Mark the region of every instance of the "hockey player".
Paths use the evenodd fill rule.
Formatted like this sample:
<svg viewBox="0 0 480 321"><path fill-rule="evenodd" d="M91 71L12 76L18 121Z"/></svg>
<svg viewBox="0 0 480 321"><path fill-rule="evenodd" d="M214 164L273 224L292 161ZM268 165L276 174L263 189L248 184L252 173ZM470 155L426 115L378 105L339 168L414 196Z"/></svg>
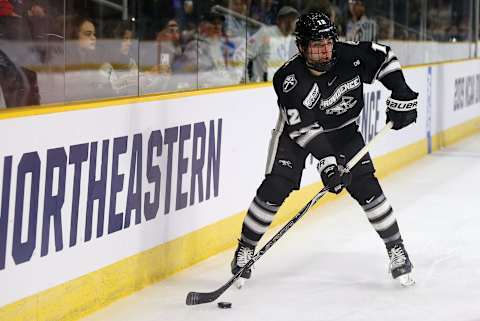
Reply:
<svg viewBox="0 0 480 321"><path fill-rule="evenodd" d="M370 223L385 244L390 262L389 266L392 277L404 285L412 285L414 281L411 275L412 265L406 252L396 219L391 206L374 174L375 168L368 153L349 173L343 167L365 144L356 122L364 106L363 95L363 83L373 83L377 78L392 94L387 100L387 121L393 121L393 129L399 130L416 121L417 94L407 85L398 60L389 47L372 42L346 43L338 42L336 28L326 15L314 11L301 15L297 22L295 34L299 53L286 62L274 75L273 85L278 98L280 116L271 138L265 178L257 190L256 195L249 207L242 226L241 235L231 266L232 273L236 274L253 256L255 247L271 223L274 216L291 191L299 188L302 173L307 155L312 154L319 162L318 169L323 183L329 191L338 194L344 187L363 209ZM250 268L241 274L244 279L250 278L251 272Z"/></svg>

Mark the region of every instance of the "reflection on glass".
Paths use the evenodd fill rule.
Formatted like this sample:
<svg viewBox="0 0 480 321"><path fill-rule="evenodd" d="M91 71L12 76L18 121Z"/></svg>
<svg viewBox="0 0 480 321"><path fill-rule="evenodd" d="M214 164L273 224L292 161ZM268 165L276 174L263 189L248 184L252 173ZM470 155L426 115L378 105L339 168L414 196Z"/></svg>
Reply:
<svg viewBox="0 0 480 321"><path fill-rule="evenodd" d="M295 23L299 14L297 10L290 6L282 6L278 12L275 21L275 25L264 25L248 39L246 51L247 55L248 75L249 82L271 81L276 70L280 67L290 58L298 52L293 34L295 27Z"/></svg>
<svg viewBox="0 0 480 321"><path fill-rule="evenodd" d="M158 93L168 91L174 91L182 89L186 89L179 78L178 67L178 61L182 53L180 38L181 33L178 22L175 18L164 18L159 20L158 28L155 32L155 38L143 40L140 46L140 62L142 72L140 76L140 93Z"/></svg>
<svg viewBox="0 0 480 321"><path fill-rule="evenodd" d="M35 72L20 66L11 59L5 52L0 49L0 108L6 108L23 106L40 105L40 98L38 90L37 76Z"/></svg>
<svg viewBox="0 0 480 321"><path fill-rule="evenodd" d="M226 39L223 31L223 27L225 19L222 15L207 12L201 16L198 26L197 31L192 40L187 43L182 58L182 69L185 73L190 75L189 83L193 84L197 88L205 88L219 86L229 85L237 83L236 75L230 72L225 45Z"/></svg>
<svg viewBox="0 0 480 321"><path fill-rule="evenodd" d="M105 57L105 62L100 67L100 71L109 81L115 95L118 96L127 96L138 95L138 63L137 65L138 42L135 38L134 24L128 21L115 22L107 31L107 38L103 41L105 48L105 52L108 53Z"/></svg>
<svg viewBox="0 0 480 321"><path fill-rule="evenodd" d="M467 58L473 56L474 24L475 0L412 0L398 1L364 0L210 0L107 1L79 0L60 1L54 0L32 1L0 0L0 108L158 93L164 93L271 80L275 71L297 51L293 31L294 23L299 13L314 9L326 13L336 23L341 40L364 41L375 40L390 45L405 65Z"/></svg>
<svg viewBox="0 0 480 321"><path fill-rule="evenodd" d="M76 16L68 19L67 22L66 64L65 85L65 95L67 101L80 100L85 100L99 98L113 97L114 93L110 81L110 75L100 68L101 62L101 57L100 53L97 49L96 26L93 20L85 17Z"/></svg>
<svg viewBox="0 0 480 321"><path fill-rule="evenodd" d="M63 85L56 86L63 83L63 72L59 73L54 67L53 62L55 57L63 52L63 43L59 51L57 40L63 40L63 36L58 31L55 18L58 11L49 6L49 0L41 3L33 2L10 1L4 0L0 6L0 46L3 57L0 61L0 82L1 98L0 107L13 107L43 104L52 102L63 101L63 95L57 93L63 91ZM52 89L56 89L56 94L51 93ZM60 77L62 81L55 81Z"/></svg>
<svg viewBox="0 0 480 321"><path fill-rule="evenodd" d="M368 17L366 13L366 7L364 2L359 0L349 0L348 6L349 14L349 18L346 24L346 41L376 41L377 37L377 25L375 20Z"/></svg>

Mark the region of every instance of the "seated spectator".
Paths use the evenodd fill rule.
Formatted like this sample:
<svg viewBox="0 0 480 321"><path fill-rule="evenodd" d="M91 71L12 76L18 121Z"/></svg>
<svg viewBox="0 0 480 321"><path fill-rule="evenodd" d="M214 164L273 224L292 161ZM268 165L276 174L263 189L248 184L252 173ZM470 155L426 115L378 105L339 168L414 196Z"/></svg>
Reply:
<svg viewBox="0 0 480 321"><path fill-rule="evenodd" d="M174 64L176 59L181 56L182 52L180 41L180 35L181 35L178 23L175 19L169 19L162 29L157 33L156 42L157 47L156 56L156 62L155 67L160 73L164 72L171 73Z"/></svg>
<svg viewBox="0 0 480 321"><path fill-rule="evenodd" d="M366 14L366 8L364 2L361 0L349 0L349 10L351 14L351 17L349 21L347 21L346 28L346 40L355 42L360 41L376 41L377 37L377 25L375 20L368 18Z"/></svg>
<svg viewBox="0 0 480 321"><path fill-rule="evenodd" d="M46 7L38 2L33 1L27 10L26 18L29 24L33 40L44 40L50 32L50 30L53 24L52 18L50 16Z"/></svg>
<svg viewBox="0 0 480 321"><path fill-rule="evenodd" d="M40 103L40 99L36 73L25 68L17 66L1 49L0 52L0 108L8 108L13 107L39 105Z"/></svg>
<svg viewBox="0 0 480 321"><path fill-rule="evenodd" d="M53 31L53 23L54 19L50 16L50 9L40 2L35 0L29 1L0 0L0 38L4 42L0 46L4 52L29 80L34 82L37 91L36 95L42 98L42 103L51 103L64 101L64 75L57 72L64 67L64 58L63 54L64 44L62 35L56 35L55 40L61 40L61 44L50 37ZM62 68L50 68L53 61L62 62L57 65ZM61 58L54 56L61 52Z"/></svg>
<svg viewBox="0 0 480 321"><path fill-rule="evenodd" d="M189 0L185 0L183 4L184 15L180 23L180 27L182 30L181 36L183 43L186 43L192 39L196 31L197 19L193 1Z"/></svg>
<svg viewBox="0 0 480 321"><path fill-rule="evenodd" d="M191 87L204 88L218 86L235 84L239 81L231 74L227 68L227 60L223 32L222 32L224 20L223 16L211 13L207 13L201 17L198 27L198 32L195 38L187 44L182 59L182 71L190 74L190 81ZM198 86L192 85L197 83L198 79Z"/></svg>
<svg viewBox="0 0 480 321"><path fill-rule="evenodd" d="M30 4L31 0L8 0L13 6L16 13L21 16L24 17L26 16L27 6Z"/></svg>
<svg viewBox="0 0 480 321"><path fill-rule="evenodd" d="M32 37L28 21L24 18L18 15L13 14L13 7L8 6L4 16L0 16L0 38L3 42L0 47L3 51L13 62L16 66L33 66L39 64L39 57L32 45Z"/></svg>
<svg viewBox="0 0 480 321"><path fill-rule="evenodd" d="M146 41L142 42L140 56L140 69L146 71L141 74L141 83L140 88L143 93L150 93L177 90L179 84L177 79L172 77L175 72L178 65L178 61L182 54L182 49L180 43L180 31L178 23L174 18L167 18L160 21L160 29L156 35L156 39L152 42Z"/></svg>
<svg viewBox="0 0 480 321"><path fill-rule="evenodd" d="M96 98L102 98L114 96L110 83L104 73L99 70L100 64L100 60L96 50L96 29L93 21L88 18L80 17L73 17L68 19L67 24L67 36L65 60L66 61L65 72L65 93L67 101L74 100L82 100Z"/></svg>
<svg viewBox="0 0 480 321"><path fill-rule="evenodd" d="M20 16L14 15L7 15L3 16L0 16L0 39L5 39L19 41L31 41L32 37L29 25L27 20L26 20Z"/></svg>
<svg viewBox="0 0 480 321"><path fill-rule="evenodd" d="M63 34L63 30L59 32L55 27L55 18L51 16L49 8L45 5L37 1L31 1L27 7L24 19L26 20L30 29L32 40L33 40L32 45L35 52L38 56L38 61L44 71L44 67L49 66L54 54L57 52L61 41L61 46L63 50L63 42L64 38Z"/></svg>
<svg viewBox="0 0 480 321"><path fill-rule="evenodd" d="M67 47L68 55L66 60L68 65L78 64L95 63L96 37L96 28L94 22L88 18L78 17L72 17L67 22L67 40L68 38Z"/></svg>
<svg viewBox="0 0 480 321"><path fill-rule="evenodd" d="M279 2L278 0L259 0L261 1L252 2L250 10L250 16L251 18L264 23L268 25L272 25L276 23L276 13L278 12Z"/></svg>
<svg viewBox="0 0 480 321"><path fill-rule="evenodd" d="M21 15L16 12L15 12L13 4L8 0L0 0L0 17L5 17L9 16L16 17L21 17Z"/></svg>
<svg viewBox="0 0 480 321"><path fill-rule="evenodd" d="M226 16L225 27L225 32L228 38L232 38L243 37L245 40L245 36L248 31L246 22L245 18L248 14L248 7L247 0L228 0L228 9L233 13Z"/></svg>
<svg viewBox="0 0 480 321"><path fill-rule="evenodd" d="M272 80L274 73L284 62L297 53L297 49L293 33L295 29L295 22L299 14L295 8L288 6L283 6L277 14L276 25L268 26L264 26L248 40L246 51L247 61L252 64L249 70L249 81L254 82ZM239 48L240 52L243 48Z"/></svg>
<svg viewBox="0 0 480 321"><path fill-rule="evenodd" d="M112 38L113 42L108 42L111 46L107 47L105 60L109 61L108 63L104 63L100 69L104 74L104 75L110 82L112 87L116 94L124 96L129 95L138 95L138 74L137 55L138 41L133 51L132 46L134 42L134 29L132 24L126 21L119 22L110 32L109 35Z"/></svg>

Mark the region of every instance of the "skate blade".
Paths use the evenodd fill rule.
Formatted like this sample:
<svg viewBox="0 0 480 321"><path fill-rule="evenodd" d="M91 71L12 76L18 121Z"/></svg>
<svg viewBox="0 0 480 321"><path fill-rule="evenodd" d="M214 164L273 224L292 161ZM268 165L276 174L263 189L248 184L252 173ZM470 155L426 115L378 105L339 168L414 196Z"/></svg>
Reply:
<svg viewBox="0 0 480 321"><path fill-rule="evenodd" d="M237 289L242 289L245 284L245 279L241 277L240 277L235 281L235 285Z"/></svg>
<svg viewBox="0 0 480 321"><path fill-rule="evenodd" d="M405 287L409 287L414 285L415 284L415 280L411 272L406 274L402 275L397 278L401 286Z"/></svg>

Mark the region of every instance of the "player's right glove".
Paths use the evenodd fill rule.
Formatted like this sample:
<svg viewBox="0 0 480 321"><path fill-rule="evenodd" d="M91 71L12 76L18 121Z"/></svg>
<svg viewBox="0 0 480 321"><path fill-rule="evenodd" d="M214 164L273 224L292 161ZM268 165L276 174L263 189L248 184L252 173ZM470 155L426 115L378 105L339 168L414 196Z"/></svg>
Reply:
<svg viewBox="0 0 480 321"><path fill-rule="evenodd" d="M343 188L349 185L351 181L351 175L350 171L342 166L337 164L335 156L329 156L320 160L320 161L317 167L321 177L323 183L325 187L327 187L328 191L333 193L338 194L343 190Z"/></svg>
<svg viewBox="0 0 480 321"><path fill-rule="evenodd" d="M392 93L391 97L387 98L386 102L387 108L386 117L387 115L387 123L392 120L393 124L393 129L398 130L403 128L407 126L416 121L417 115L418 93L412 91L407 93Z"/></svg>

